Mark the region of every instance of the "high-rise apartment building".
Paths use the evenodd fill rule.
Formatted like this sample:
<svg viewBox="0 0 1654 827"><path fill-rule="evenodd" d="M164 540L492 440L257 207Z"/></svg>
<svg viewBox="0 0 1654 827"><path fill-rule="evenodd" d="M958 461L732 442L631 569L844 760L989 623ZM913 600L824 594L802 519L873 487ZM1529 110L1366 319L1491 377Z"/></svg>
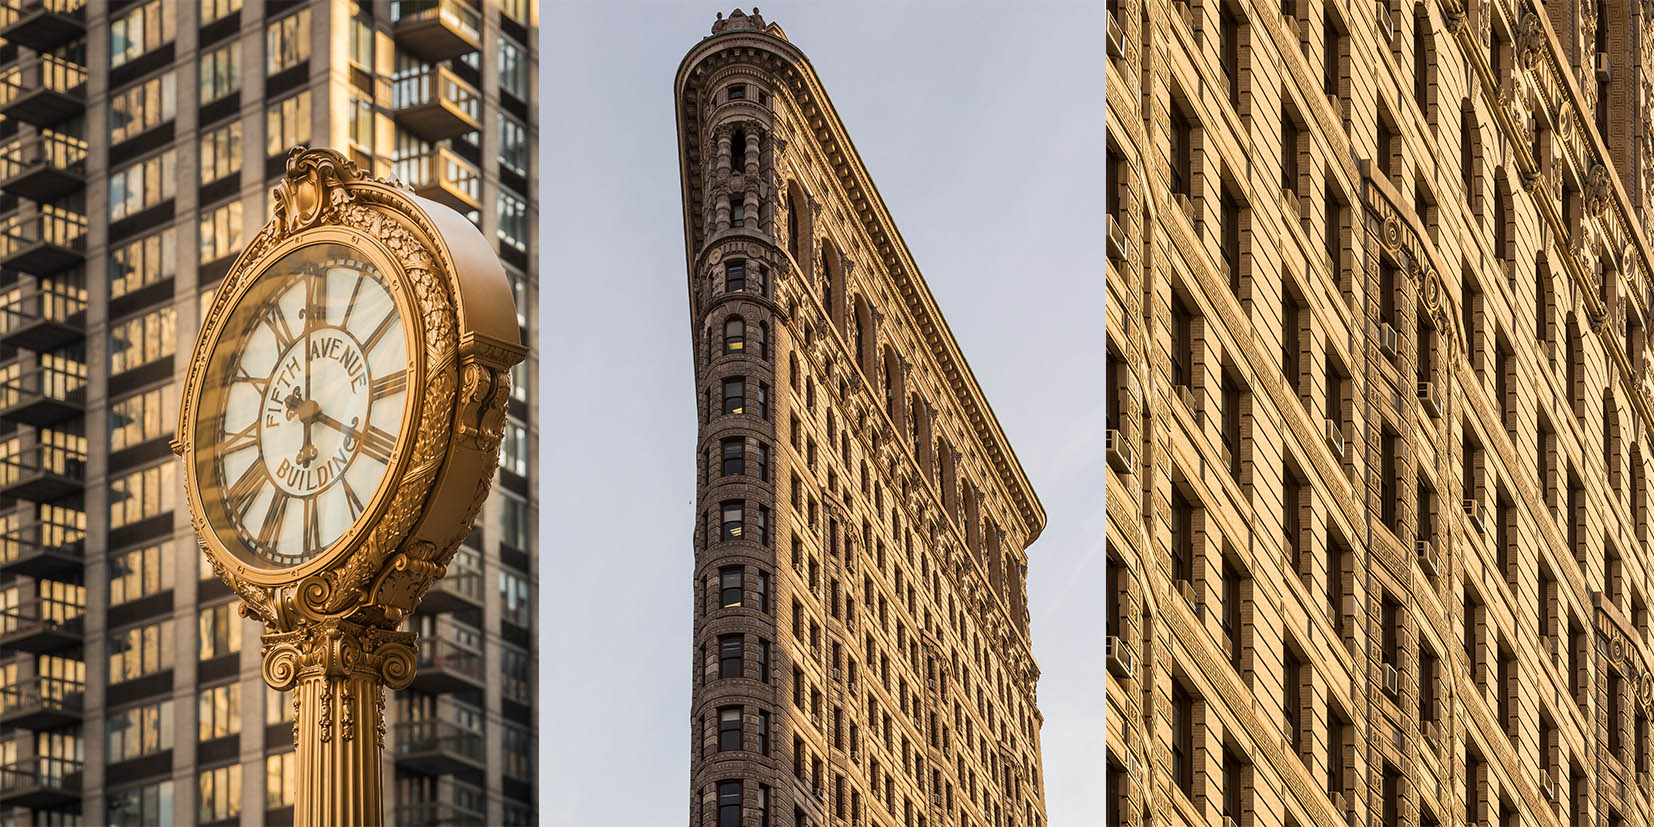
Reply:
<svg viewBox="0 0 1654 827"><path fill-rule="evenodd" d="M469 215L492 241L514 283L525 342L532 345L536 302L536 9L529 0L377 0L370 2L193 0L7 0L0 10L0 770L0 822L20 824L291 824L294 752L291 699L267 689L260 675L260 624L237 617L237 599L202 563L169 442L191 344L218 280L269 215L268 195L293 144L336 147L376 174L404 179L416 192ZM408 627L420 633L418 678L386 704L386 818L395 824L533 823L535 500L535 355L516 371L499 479L474 532Z"/></svg>
<svg viewBox="0 0 1654 827"><path fill-rule="evenodd" d="M1654 599L1649 510L1654 409L1647 334L1654 307L1654 155L1650 155L1651 7L1644 3L1428 0L1354 3L1111 0L1106 38L1108 142L1108 765L1111 824L1648 825L1654 801L1650 606Z"/></svg>
<svg viewBox="0 0 1654 827"><path fill-rule="evenodd" d="M695 555L690 823L698 827L1044 825L1036 686L1038 671L1029 647L1025 550L1044 528L1044 513L809 61L776 25L737 10L719 21L682 62L675 82L699 429Z"/></svg>

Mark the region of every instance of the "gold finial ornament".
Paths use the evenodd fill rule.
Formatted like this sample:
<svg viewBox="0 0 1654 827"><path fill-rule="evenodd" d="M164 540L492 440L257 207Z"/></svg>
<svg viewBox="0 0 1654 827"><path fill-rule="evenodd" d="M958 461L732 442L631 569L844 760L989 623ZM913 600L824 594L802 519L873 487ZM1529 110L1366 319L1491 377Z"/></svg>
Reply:
<svg viewBox="0 0 1654 827"><path fill-rule="evenodd" d="M273 217L237 257L204 317L188 370L173 449L183 460L189 508L200 545L215 572L243 599L242 613L263 621L263 674L270 687L295 692L298 777L295 822L300 826L380 824L384 688L402 689L412 681L417 663L416 635L397 628L444 572L487 495L499 460L511 368L525 357L510 284L496 254L478 228L456 212L365 173L335 150L293 148L274 194Z"/></svg>

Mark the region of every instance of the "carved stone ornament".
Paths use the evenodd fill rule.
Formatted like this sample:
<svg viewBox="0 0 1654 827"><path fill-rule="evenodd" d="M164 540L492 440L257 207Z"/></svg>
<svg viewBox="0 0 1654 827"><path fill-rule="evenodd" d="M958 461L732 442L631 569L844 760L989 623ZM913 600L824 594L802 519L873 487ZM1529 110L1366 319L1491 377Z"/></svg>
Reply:
<svg viewBox="0 0 1654 827"><path fill-rule="evenodd" d="M1588 174L1585 185L1586 207L1589 214L1595 216L1601 216L1607 211L1612 199L1612 193L1607 170L1603 164L1599 163L1593 165Z"/></svg>
<svg viewBox="0 0 1654 827"><path fill-rule="evenodd" d="M1537 65L1544 55L1546 46L1543 25L1535 11L1530 10L1523 14L1517 25L1515 36L1515 45L1519 62L1524 67L1530 69Z"/></svg>
<svg viewBox="0 0 1654 827"><path fill-rule="evenodd" d="M200 547L217 575L242 598L242 613L265 623L263 675L270 686L295 692L299 777L334 779L335 785L299 785L296 824L379 824L384 687L405 688L415 676L415 634L397 629L445 570L485 500L499 459L511 367L524 359L510 282L487 239L467 219L388 180L373 178L335 150L292 148L274 195L273 217L238 256L206 311L188 368L173 451L183 457L186 495ZM350 327L352 315L382 320L369 336ZM381 345L393 329L402 347ZM251 425L236 418L250 408ZM362 298L365 283L377 305ZM281 441L302 432L302 443Z"/></svg>

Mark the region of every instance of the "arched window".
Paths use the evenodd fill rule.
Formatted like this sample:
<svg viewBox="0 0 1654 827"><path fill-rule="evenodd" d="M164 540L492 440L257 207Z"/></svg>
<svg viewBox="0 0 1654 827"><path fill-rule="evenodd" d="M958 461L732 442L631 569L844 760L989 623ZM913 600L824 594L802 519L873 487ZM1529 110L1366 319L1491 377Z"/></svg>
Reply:
<svg viewBox="0 0 1654 827"><path fill-rule="evenodd" d="M901 366L893 351L887 346L883 351L884 395L886 411L898 429L905 428L906 421L901 405L905 395L903 387L903 378Z"/></svg>
<svg viewBox="0 0 1654 827"><path fill-rule="evenodd" d="M855 340L854 345L857 365L865 375L871 376L874 371L873 355L875 348L875 332L870 310L864 298L858 295L854 303Z"/></svg>
<svg viewBox="0 0 1654 827"><path fill-rule="evenodd" d="M745 346L745 327L744 320L737 315L727 318L724 324L724 353L729 354L742 352Z"/></svg>
<svg viewBox="0 0 1654 827"><path fill-rule="evenodd" d="M787 250L795 262L800 262L803 258L802 236L806 225L804 211L807 203L799 186L796 181L789 181L787 193Z"/></svg>

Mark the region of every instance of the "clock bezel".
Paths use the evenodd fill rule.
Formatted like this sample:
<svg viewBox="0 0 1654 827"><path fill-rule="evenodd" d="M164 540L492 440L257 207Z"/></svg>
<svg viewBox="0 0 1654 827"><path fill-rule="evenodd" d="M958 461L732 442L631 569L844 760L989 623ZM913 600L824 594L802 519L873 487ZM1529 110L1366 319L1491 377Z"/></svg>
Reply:
<svg viewBox="0 0 1654 827"><path fill-rule="evenodd" d="M223 406L215 404L210 415L204 402L214 401L207 386L209 369L191 375L185 394L190 420L179 424L184 428L186 488L190 509L207 520L207 532L197 532L203 549L225 569L263 587L289 584L337 566L344 555L361 546L391 505L412 454L422 413L423 395L417 392L426 382L424 329L413 297L411 279L402 264L379 239L349 227L322 225L299 231L261 253L255 260L232 268L232 272L251 273L230 287L230 293L215 297L214 305L225 302L223 312L209 318L200 335L206 355L205 365L215 364L224 348L239 350L246 343L225 335L241 303L284 257L306 247L327 244L343 246L378 269L393 300L401 323L409 380L404 396L401 424L390 462L367 505L349 528L320 552L297 566L269 567L229 547L219 538L221 510L206 508L198 470L215 468L219 457L210 453L219 443L214 439L201 440L200 425L218 421ZM229 525L222 528L232 537L240 534L238 527Z"/></svg>

